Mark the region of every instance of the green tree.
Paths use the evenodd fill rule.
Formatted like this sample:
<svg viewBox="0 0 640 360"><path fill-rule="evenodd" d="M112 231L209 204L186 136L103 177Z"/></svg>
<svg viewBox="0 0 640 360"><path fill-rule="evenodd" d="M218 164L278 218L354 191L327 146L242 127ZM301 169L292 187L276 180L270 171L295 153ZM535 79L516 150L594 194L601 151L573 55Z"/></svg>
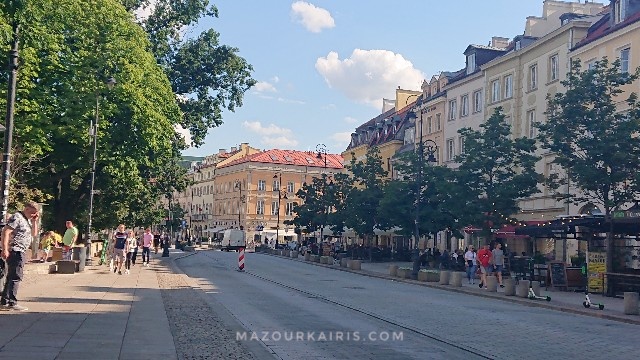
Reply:
<svg viewBox="0 0 640 360"><path fill-rule="evenodd" d="M539 138L544 148L553 152L555 156L554 163L558 164L568 171L571 185L579 190L568 194L568 200L578 204L591 203L601 206L610 221L613 209L636 199L640 191L638 173L640 166L640 108L637 95L633 92L626 93L623 87L636 81L640 73L640 68L633 73L621 72L619 59L611 63L605 58L596 62L592 68L583 71L579 61L574 62L566 79L562 83L567 90L548 99L547 122L539 124ZM613 236L611 228L607 237L607 268L614 272L613 255ZM556 186L566 184L567 177L554 180Z"/></svg>
<svg viewBox="0 0 640 360"><path fill-rule="evenodd" d="M119 2L114 0L75 1L71 0L33 0L24 2L10 14L4 7L0 24L0 35L6 39L11 22L18 21L21 26L21 52L15 127L15 142L29 162L29 171L17 175L16 182L41 191L52 199L47 208L52 215L45 218L47 228L63 229L66 218L82 221L86 218L92 152L88 126L96 115L96 98L100 99L98 139L98 158L95 188L101 193L96 195L94 228L111 227L125 219L133 224L155 218L146 209L156 203L160 192L156 187L167 185L152 180L173 161L185 144L173 128L182 121L181 112L167 77L156 62L145 34ZM114 90L108 92L103 82L111 76L117 79L118 84ZM6 75L0 78L0 90L6 90ZM1 50L9 50L5 42Z"/></svg>
<svg viewBox="0 0 640 360"><path fill-rule="evenodd" d="M222 114L224 110L234 111L236 107L242 106L243 94L257 82L251 76L253 68L246 60L238 55L239 49L220 43L220 34L213 29L209 29L193 37L185 39L181 34L187 26L193 28L201 18L209 16L218 17L218 10L206 0L156 0L148 18L141 20L141 24L148 35L154 55L170 79L173 90L180 100L179 105L184 115L179 124L190 131L194 145L201 145L209 129L218 126L223 123ZM133 13L148 5L149 1L121 0Z"/></svg>
<svg viewBox="0 0 640 360"><path fill-rule="evenodd" d="M451 210L458 209L461 198L453 175L453 171L445 166L437 166L428 162L417 152L406 152L399 156L394 167L399 174L398 178L389 182L386 188L378 210L381 228L388 229L399 227L399 234L409 237L415 234L416 209L418 209L418 222L420 235L433 234L448 228L455 228L458 218Z"/></svg>
<svg viewBox="0 0 640 360"><path fill-rule="evenodd" d="M387 173L382 166L382 160L377 147L370 147L367 152L364 161L357 161L353 156L350 163L347 167L351 178L350 182L353 186L345 200L344 204L341 208L343 218L346 226L353 229L355 233L362 237L366 246L371 246L371 240L375 234L374 231L379 223L378 210L380 201L383 197L386 183L385 179Z"/></svg>
<svg viewBox="0 0 640 360"><path fill-rule="evenodd" d="M488 239L491 235L491 228L497 228L508 221L508 217L519 212L519 200L529 197L538 192L538 184L542 177L535 170L535 163L540 159L535 154L536 149L535 140L523 137L511 139L511 126L506 122L501 108L497 108L485 123L481 124L479 131L468 128L459 129L459 133L464 140L464 153L454 158L460 165L456 172L456 178L461 190L460 195L466 202L458 207L459 220L482 229L482 234Z"/></svg>

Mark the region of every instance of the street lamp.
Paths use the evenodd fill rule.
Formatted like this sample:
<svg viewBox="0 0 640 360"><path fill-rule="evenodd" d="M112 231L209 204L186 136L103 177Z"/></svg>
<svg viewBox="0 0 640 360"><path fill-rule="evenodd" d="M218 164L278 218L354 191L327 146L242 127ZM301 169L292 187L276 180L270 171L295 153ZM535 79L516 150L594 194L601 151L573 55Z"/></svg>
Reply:
<svg viewBox="0 0 640 360"><path fill-rule="evenodd" d="M333 190L334 185L332 179L327 185L327 176L323 174L323 187L324 185L323 192L323 197L326 203L327 201L328 203L327 197L330 195L327 190L331 191L332 190ZM324 212L323 221L320 232L320 243L322 243L324 239L323 238L323 231L326 224L330 208L329 204L325 203L323 207Z"/></svg>
<svg viewBox="0 0 640 360"><path fill-rule="evenodd" d="M238 228L242 230L244 226L241 226L241 207L245 200L243 195L242 194L242 184L240 180L236 180L234 184L235 188L239 189L238 213Z"/></svg>
<svg viewBox="0 0 640 360"><path fill-rule="evenodd" d="M287 199L286 192L287 191L282 190L281 187L282 178L281 173L280 173L273 176L273 179L277 179L278 181L277 186L278 187L274 186L272 191L277 192L278 196L277 215L276 238L274 245L274 249L277 249L279 238L280 213L280 208L281 200L283 199Z"/></svg>
<svg viewBox="0 0 640 360"><path fill-rule="evenodd" d="M324 167L326 170L327 166L327 157L328 153L327 148L325 144L318 144L316 147L317 158L322 160L324 154Z"/></svg>
<svg viewBox="0 0 640 360"><path fill-rule="evenodd" d="M95 177L97 158L97 141L100 105L100 100L101 96L99 91L96 91L96 104L94 121L91 126L90 133L93 143L93 150L90 185L89 202L89 208L86 237L85 246L89 253L86 259L86 264L90 265L92 261L91 256L91 231L93 212L94 196L97 192L94 190L95 184ZM116 83L115 78L109 77L105 82L108 90L112 90Z"/></svg>
<svg viewBox="0 0 640 360"><path fill-rule="evenodd" d="M437 145L433 140L429 139L423 141L423 120L424 108L420 112L420 123L418 153L418 172L416 178L416 192L415 215L414 224L415 222L415 234L414 253L418 251L418 243L420 238L419 221L420 204L422 191L422 174L425 151L427 155L427 161L430 163L436 163L435 153L437 152ZM418 254L414 254L413 276L417 276L420 262ZM410 112L408 116L416 117L414 112Z"/></svg>

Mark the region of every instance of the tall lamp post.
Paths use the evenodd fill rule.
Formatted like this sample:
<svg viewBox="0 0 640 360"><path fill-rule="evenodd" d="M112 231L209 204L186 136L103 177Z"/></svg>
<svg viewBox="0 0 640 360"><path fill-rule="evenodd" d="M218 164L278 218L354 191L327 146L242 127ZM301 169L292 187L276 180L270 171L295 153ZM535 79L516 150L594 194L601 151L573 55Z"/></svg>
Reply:
<svg viewBox="0 0 640 360"><path fill-rule="evenodd" d="M272 191L277 192L278 197L277 210L276 209L277 216L276 237L274 245L274 249L277 249L279 238L280 215L281 199L287 199L286 191L282 190L281 187L282 177L281 173L280 173L273 176L273 180L278 179L277 188L275 185Z"/></svg>
<svg viewBox="0 0 640 360"><path fill-rule="evenodd" d="M93 214L94 196L96 192L94 189L95 185L95 178L97 158L98 129L100 109L100 102L101 96L100 91L96 91L96 104L94 121L91 126L90 133L92 137L93 146L93 150L90 185L89 200L89 209L86 236L85 247L87 248L88 254L86 261L86 265L91 265L92 260L91 251L91 231ZM108 89L111 91L116 84L115 78L111 77L104 81Z"/></svg>
<svg viewBox="0 0 640 360"><path fill-rule="evenodd" d="M245 201L244 197L242 194L242 183L240 180L236 180L234 184L235 188L239 189L238 213L238 228L242 230L244 228L241 224L241 209L242 205Z"/></svg>
<svg viewBox="0 0 640 360"><path fill-rule="evenodd" d="M423 141L423 120L424 108L420 112L420 120L419 124L420 128L419 133L419 143L417 148L418 158L418 172L416 178L416 192L415 213L415 217L414 221L415 225L414 234L415 238L414 249L414 253L418 251L418 244L420 237L419 220L420 206L422 190L422 172L423 170L425 151L427 156L427 161L430 163L436 163L438 159L434 158L437 151L437 145L433 140L429 139ZM417 276L419 269L420 260L419 259L419 254L414 254L413 276ZM414 118L416 113L412 113Z"/></svg>
<svg viewBox="0 0 640 360"><path fill-rule="evenodd" d="M327 166L327 157L328 153L327 148L325 144L318 144L316 147L317 158L321 160L322 160L324 156L324 167L326 170Z"/></svg>

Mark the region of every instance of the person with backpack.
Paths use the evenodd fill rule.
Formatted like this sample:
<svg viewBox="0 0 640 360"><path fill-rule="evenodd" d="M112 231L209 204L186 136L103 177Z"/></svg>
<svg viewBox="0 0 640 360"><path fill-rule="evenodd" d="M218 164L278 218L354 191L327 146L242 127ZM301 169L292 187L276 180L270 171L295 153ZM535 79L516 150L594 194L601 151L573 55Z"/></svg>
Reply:
<svg viewBox="0 0 640 360"><path fill-rule="evenodd" d="M481 276L481 281L478 287L482 288L487 289L486 283L487 281L487 275L493 272L492 265L492 253L489 249L489 245L485 244L482 249L478 252L477 257L480 264Z"/></svg>

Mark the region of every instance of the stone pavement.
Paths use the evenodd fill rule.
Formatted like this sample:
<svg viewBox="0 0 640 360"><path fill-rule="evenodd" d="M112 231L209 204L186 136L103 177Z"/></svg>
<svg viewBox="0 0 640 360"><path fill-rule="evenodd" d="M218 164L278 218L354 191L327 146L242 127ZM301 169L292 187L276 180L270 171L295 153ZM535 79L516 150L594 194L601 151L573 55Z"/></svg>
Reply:
<svg viewBox="0 0 640 360"><path fill-rule="evenodd" d="M582 304L585 298L584 292L553 291L550 287L548 291L543 287L539 295L551 297L551 302L540 300L532 300L510 296L505 296L503 289L498 288L498 292L492 293L478 287L478 281L473 285L467 283L466 276L463 282L463 287L455 288L448 285L441 285L437 283L425 282L389 276L389 265L396 265L400 267L412 268L412 262L389 262L375 263L363 262L360 271L352 270L335 265L329 265L307 262L312 265L330 267L337 270L353 272L363 275L381 278L451 291L516 303L528 306L547 308L560 311L596 317L633 324L640 325L640 315L625 315L623 311L623 300L619 298L605 297L598 294L590 294L591 302L596 303L605 303L605 310L599 310L592 308L586 309ZM296 261L305 261L300 256Z"/></svg>
<svg viewBox="0 0 640 360"><path fill-rule="evenodd" d="M110 272L107 266L90 266L83 272L70 275L28 273L19 290L20 305L29 307L27 312L0 311L0 359L95 359L203 359L207 358L244 359L256 358L238 343L222 337L224 331L230 332L228 324L234 329L233 319L222 317L204 301L198 301L198 294L191 288L188 278L173 266L173 260L185 254L172 250L171 258L161 258L159 254L152 254L151 266L145 268L139 263L133 267L130 275L120 275ZM220 339L210 338L208 342L200 338L199 343L206 342L206 346L194 346L191 340L201 329L215 328ZM259 353L261 349L253 349L253 353Z"/></svg>

